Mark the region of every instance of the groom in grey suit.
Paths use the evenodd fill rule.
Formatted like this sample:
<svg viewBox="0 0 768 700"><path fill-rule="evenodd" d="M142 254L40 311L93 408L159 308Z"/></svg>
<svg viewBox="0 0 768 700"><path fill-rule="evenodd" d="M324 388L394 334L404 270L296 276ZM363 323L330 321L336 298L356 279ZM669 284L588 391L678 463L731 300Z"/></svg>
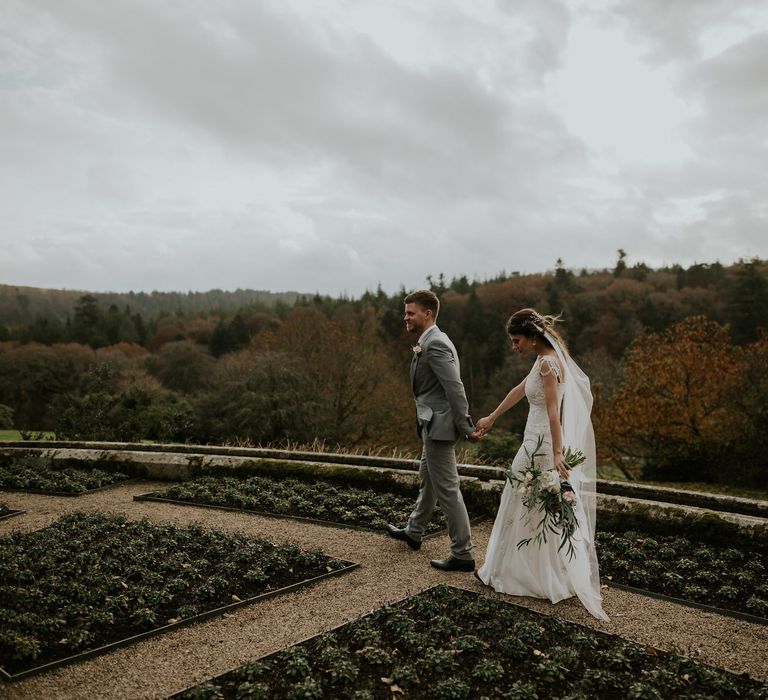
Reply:
<svg viewBox="0 0 768 700"><path fill-rule="evenodd" d="M438 502L446 516L451 544L451 555L445 560L431 560L431 565L442 570L474 571L474 562L469 519L459 486L455 449L456 440L461 436L474 440L479 438L468 414L468 404L460 373L458 354L451 340L435 325L439 309L439 300L433 292L423 289L405 296L405 323L408 331L419 335L410 369L410 376L416 404L417 429L423 443L423 447L419 472L420 488L415 507L405 527L401 529L389 524L386 529L389 536L402 541L415 550L420 548L422 539L435 507Z"/></svg>

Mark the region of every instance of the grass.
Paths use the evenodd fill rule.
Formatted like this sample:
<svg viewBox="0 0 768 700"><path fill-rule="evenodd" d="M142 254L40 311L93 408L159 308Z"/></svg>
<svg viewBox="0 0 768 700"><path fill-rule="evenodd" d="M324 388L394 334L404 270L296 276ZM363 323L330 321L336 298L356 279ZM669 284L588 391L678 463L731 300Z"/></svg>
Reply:
<svg viewBox="0 0 768 700"><path fill-rule="evenodd" d="M16 430L0 430L0 442L19 441L23 439L20 431ZM55 439L55 433L51 432L41 431L42 439ZM38 431L30 431L36 433Z"/></svg>

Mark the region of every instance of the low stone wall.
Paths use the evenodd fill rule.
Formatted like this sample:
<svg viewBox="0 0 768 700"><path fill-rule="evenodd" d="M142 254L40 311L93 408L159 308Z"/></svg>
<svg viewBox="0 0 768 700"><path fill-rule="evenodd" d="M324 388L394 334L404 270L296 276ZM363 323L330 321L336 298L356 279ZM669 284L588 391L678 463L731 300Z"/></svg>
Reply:
<svg viewBox="0 0 768 700"><path fill-rule="evenodd" d="M653 501L687 505L730 513L738 513L763 518L768 518L768 502L717 494L690 491L659 486L627 482L604 480L598 480L597 485L599 493Z"/></svg>
<svg viewBox="0 0 768 700"><path fill-rule="evenodd" d="M24 450L62 456L79 450L89 454L95 451L114 458L127 458L136 464L146 466L148 477L160 479L187 479L197 465L208 463L212 464L239 463L246 459L288 460L315 464L324 463L334 466L344 465L412 472L418 470L418 461L414 460L362 455L313 452L259 448L177 444L147 444L107 442L23 441L2 443L0 453L6 450ZM690 506L727 513L736 513L768 519L768 502L636 483L597 479L597 490L599 494L623 496L628 498ZM459 475L486 481L504 481L503 468L469 464L458 464Z"/></svg>
<svg viewBox="0 0 768 700"><path fill-rule="evenodd" d="M129 452L150 454L154 453L187 455L195 459L213 456L308 461L306 462L381 468L406 471L418 471L419 460L350 454L314 452L260 448L178 444L57 441L21 441L0 443L0 453L7 449L58 451L75 449L111 453ZM471 464L459 464L459 470L462 475L483 479L503 479L503 469Z"/></svg>
<svg viewBox="0 0 768 700"><path fill-rule="evenodd" d="M336 455L251 448L226 448L166 445L142 445L123 443L26 443L6 443L0 447L0 454L39 455L60 462L88 461L104 469L115 468L138 477L169 481L184 481L206 474L291 474L320 477L361 486L378 484L410 491L418 487L417 462L355 455ZM726 546L737 543L768 552L768 523L764 503L665 488L599 481L597 499L598 516L601 528L615 530L639 529L658 534L682 534L697 539ZM504 483L503 470L473 465L460 465L459 469L465 498L475 511L494 517ZM728 506L743 503L756 504L758 516L726 510ZM604 493L606 487L619 493ZM684 503L668 503L673 498ZM718 504L717 511L707 505Z"/></svg>

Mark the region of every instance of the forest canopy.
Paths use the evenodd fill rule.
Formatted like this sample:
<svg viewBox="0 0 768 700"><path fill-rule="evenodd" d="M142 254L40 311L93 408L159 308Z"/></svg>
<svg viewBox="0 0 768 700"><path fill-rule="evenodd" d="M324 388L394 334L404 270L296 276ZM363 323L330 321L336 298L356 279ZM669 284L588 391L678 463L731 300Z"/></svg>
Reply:
<svg viewBox="0 0 768 700"><path fill-rule="evenodd" d="M402 323L404 289L389 295L380 288L353 299L251 291L103 294L13 287L0 285L0 415L21 430L54 430L60 437L132 440L143 439L264 444L319 439L331 444L382 448L414 446L413 409L407 371L412 342ZM595 398L595 422L601 459L663 478L718 478L716 464L736 460L731 476L754 484L765 472L764 449L741 454L745 441L732 441L734 434L765 440L766 334L768 327L768 262L756 258L725 266L718 263L652 269L641 263L629 267L621 250L614 270L572 271L559 259L551 272L537 275L503 274L486 281L427 277L427 285L441 297L440 327L456 342L473 417L484 416L527 371L530 361L512 354L503 327L510 313L525 306L562 317L560 328L573 355L591 377ZM520 405L501 421L496 442L508 452L514 442L503 438L522 432L526 408ZM680 378L697 389L681 395Z"/></svg>

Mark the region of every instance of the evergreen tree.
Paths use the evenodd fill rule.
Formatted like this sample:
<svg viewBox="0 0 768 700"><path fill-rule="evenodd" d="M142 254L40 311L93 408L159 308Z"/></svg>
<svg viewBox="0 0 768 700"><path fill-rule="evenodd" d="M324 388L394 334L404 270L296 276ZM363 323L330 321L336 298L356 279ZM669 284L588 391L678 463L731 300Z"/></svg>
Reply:
<svg viewBox="0 0 768 700"><path fill-rule="evenodd" d="M33 342L48 345L62 342L67 338L65 325L59 319L54 316L48 315L42 315L36 317L32 324L20 332L19 337L22 343Z"/></svg>
<svg viewBox="0 0 768 700"><path fill-rule="evenodd" d="M106 332L103 313L99 306L96 298L90 294L80 297L75 308L71 328L71 339L76 342L96 348L109 344Z"/></svg>
<svg viewBox="0 0 768 700"><path fill-rule="evenodd" d="M619 277L623 274L627 267L626 262L627 253L622 249L617 249L618 256L616 264L614 268L613 273L614 277Z"/></svg>
<svg viewBox="0 0 768 700"><path fill-rule="evenodd" d="M215 357L219 357L227 353L238 350L246 346L250 340L250 335L247 327L240 313L236 313L231 321L220 320L213 332L209 346L211 354Z"/></svg>
<svg viewBox="0 0 768 700"><path fill-rule="evenodd" d="M746 262L742 260L735 272L729 296L730 324L731 334L735 342L741 344L757 340L761 329L768 329L768 280L765 275L760 269L760 262L757 258Z"/></svg>

